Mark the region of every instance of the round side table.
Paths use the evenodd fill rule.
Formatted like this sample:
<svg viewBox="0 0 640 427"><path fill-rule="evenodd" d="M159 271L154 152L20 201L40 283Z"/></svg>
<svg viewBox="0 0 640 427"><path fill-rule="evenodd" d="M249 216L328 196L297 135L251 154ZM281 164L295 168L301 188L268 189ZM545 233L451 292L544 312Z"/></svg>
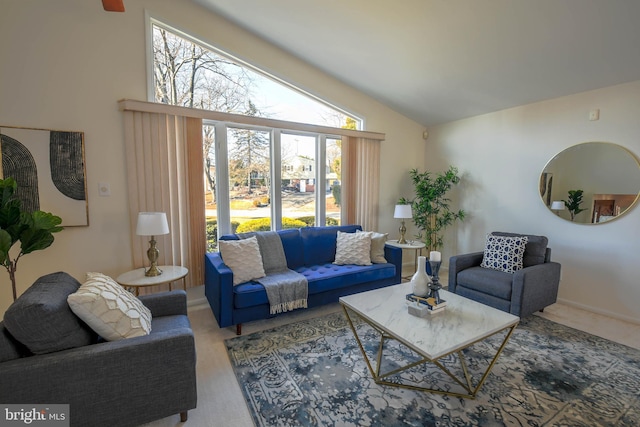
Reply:
<svg viewBox="0 0 640 427"><path fill-rule="evenodd" d="M411 275L401 277L404 279L410 279L413 275L417 269L418 256L422 255L422 249L426 247L425 243L419 241L415 241L412 243L408 243L404 244L398 243L398 240L388 240L385 242L391 246L400 248L404 250L414 250L414 271Z"/></svg>
<svg viewBox="0 0 640 427"><path fill-rule="evenodd" d="M145 268L139 268L122 274L116 278L116 282L130 291L134 292L137 297L139 294L139 288L143 287L160 285L168 283L171 291L171 283L182 279L183 284L183 288L186 292L186 277L188 273L188 269L181 266L159 266L158 268L162 271L161 275L149 277L145 276Z"/></svg>

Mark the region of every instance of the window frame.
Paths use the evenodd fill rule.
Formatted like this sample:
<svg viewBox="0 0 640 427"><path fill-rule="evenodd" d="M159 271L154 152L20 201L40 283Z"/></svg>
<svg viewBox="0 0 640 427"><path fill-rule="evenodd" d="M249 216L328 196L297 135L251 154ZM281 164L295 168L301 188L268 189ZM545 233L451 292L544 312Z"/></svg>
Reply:
<svg viewBox="0 0 640 427"><path fill-rule="evenodd" d="M326 177L328 173L326 162L327 139L341 140L345 137L370 138L376 140L385 140L384 134L359 130L344 129L321 125L314 125L260 117L253 117L208 110L199 110L175 105L155 103L153 34L154 26L161 28L192 43L197 44L254 72L354 120L358 129L365 127L365 119L326 101L214 46L152 16L145 9L147 81L147 103L139 101L125 100L121 101L121 109L161 110L165 108L154 108L153 104L167 107L185 116L201 118L204 126L213 126L215 130L215 162L218 236L231 233L231 216L229 192L228 142L227 131L229 127L252 128L262 131L268 131L270 136L271 164L271 229L276 230L282 228L282 196L281 192L282 174L281 138L283 134L315 137L315 171L312 171L315 179L315 212L316 224L324 224L326 220ZM341 220L344 221L344 210L341 206Z"/></svg>
<svg viewBox="0 0 640 427"><path fill-rule="evenodd" d="M326 142L327 138L338 140L342 139L339 135L295 130L291 129L246 125L229 122L204 119L203 126L214 126L216 188L218 237L222 235L232 233L231 222L230 194L228 160L228 128L239 128L267 132L270 136L270 171L271 175L270 200L271 230L282 230L282 192L280 191L282 182L282 147L281 140L282 134L300 136L311 137L315 139L314 179L315 183L315 209L314 213L316 224L326 224Z"/></svg>

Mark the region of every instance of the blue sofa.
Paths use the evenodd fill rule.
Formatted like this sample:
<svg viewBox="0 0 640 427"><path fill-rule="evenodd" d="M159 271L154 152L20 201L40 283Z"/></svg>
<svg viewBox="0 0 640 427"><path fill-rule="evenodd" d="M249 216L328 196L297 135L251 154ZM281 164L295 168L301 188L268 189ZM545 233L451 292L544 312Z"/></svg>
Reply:
<svg viewBox="0 0 640 427"><path fill-rule="evenodd" d="M336 251L337 232L355 232L362 229L358 224L344 226L308 227L297 229L288 229L277 231L282 241L288 268L306 276L308 283L308 304L309 308L337 301L339 297L401 283L402 250L385 244L385 258L388 263L374 264L368 266L332 264ZM220 328L236 325L237 335L241 333L242 323L271 317L266 291L261 284L251 281L233 286L233 277L231 269L225 265L219 252L206 253L205 264L205 293ZM220 240L238 240L238 235L220 236Z"/></svg>

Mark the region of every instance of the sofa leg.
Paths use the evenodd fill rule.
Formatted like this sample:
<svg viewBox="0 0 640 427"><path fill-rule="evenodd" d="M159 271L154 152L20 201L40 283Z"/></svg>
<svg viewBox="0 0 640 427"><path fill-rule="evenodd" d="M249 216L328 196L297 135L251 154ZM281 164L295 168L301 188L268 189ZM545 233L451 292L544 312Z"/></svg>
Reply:
<svg viewBox="0 0 640 427"><path fill-rule="evenodd" d="M241 335L242 331L242 324L237 324L236 327L236 335Z"/></svg>
<svg viewBox="0 0 640 427"><path fill-rule="evenodd" d="M544 308L543 308L539 310L539 312L543 312L544 310Z"/></svg>
<svg viewBox="0 0 640 427"><path fill-rule="evenodd" d="M188 417L188 411L182 411L184 412L180 412L180 421L184 423L185 422L187 421Z"/></svg>

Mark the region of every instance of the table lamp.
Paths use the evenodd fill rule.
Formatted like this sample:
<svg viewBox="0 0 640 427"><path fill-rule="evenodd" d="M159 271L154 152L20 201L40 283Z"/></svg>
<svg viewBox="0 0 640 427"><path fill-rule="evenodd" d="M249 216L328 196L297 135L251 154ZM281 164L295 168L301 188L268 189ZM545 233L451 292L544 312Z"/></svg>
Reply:
<svg viewBox="0 0 640 427"><path fill-rule="evenodd" d="M155 236L160 235L165 235L169 233L169 228L165 212L139 212L136 233L136 234L142 236L151 236L147 253L150 263L149 269L145 271L145 276L150 277L161 275L162 271L157 266L157 262L159 255L159 251L156 246Z"/></svg>
<svg viewBox="0 0 640 427"><path fill-rule="evenodd" d="M407 244L405 237L406 229L404 219L408 218L412 218L412 212L411 205L406 204L402 205L395 205L394 218L402 219L400 229L399 227L400 237L398 241L399 244Z"/></svg>
<svg viewBox="0 0 640 427"><path fill-rule="evenodd" d="M564 210L565 210L565 205L563 201L553 201L551 205L550 209L556 212L556 215L560 216L559 215L559 211Z"/></svg>

